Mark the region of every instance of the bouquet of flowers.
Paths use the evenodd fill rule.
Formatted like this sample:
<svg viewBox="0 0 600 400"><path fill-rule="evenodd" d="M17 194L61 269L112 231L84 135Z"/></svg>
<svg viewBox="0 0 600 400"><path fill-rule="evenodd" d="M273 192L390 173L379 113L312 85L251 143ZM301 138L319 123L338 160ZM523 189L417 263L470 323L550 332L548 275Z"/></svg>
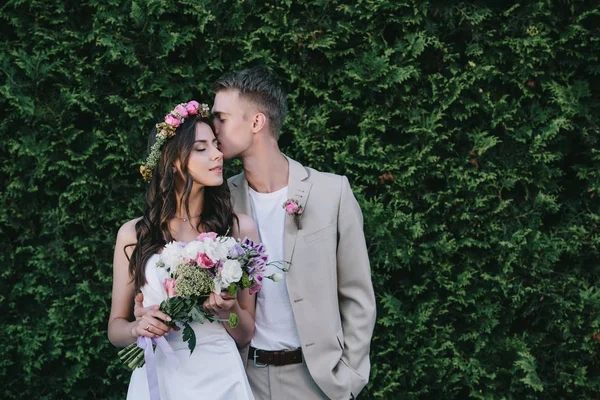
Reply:
<svg viewBox="0 0 600 400"><path fill-rule="evenodd" d="M276 273L269 276L264 276L267 258L265 247L247 238L242 241L226 236L219 236L213 232L199 234L197 239L189 243L171 242L165 247L156 266L166 268L170 275L162 283L168 297L160 304L159 309L171 317L172 321L163 321L167 326L183 325L182 337L192 353L196 344L195 332L190 325L192 321L203 323L207 320L212 321L228 322L233 329L237 326L238 316L232 312L227 320L222 320L203 309L202 304L209 297L211 292L227 291L231 296L235 296L238 290L249 289L251 294L259 292L264 278L280 281L283 275ZM133 343L119 352L120 359L132 370L145 364L144 351L137 343Z"/></svg>

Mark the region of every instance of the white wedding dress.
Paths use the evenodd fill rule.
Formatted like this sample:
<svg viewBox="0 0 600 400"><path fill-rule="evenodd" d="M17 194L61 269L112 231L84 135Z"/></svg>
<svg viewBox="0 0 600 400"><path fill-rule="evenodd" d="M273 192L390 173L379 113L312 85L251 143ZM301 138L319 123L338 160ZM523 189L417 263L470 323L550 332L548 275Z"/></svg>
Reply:
<svg viewBox="0 0 600 400"><path fill-rule="evenodd" d="M176 370L157 345L155 352L156 366L161 400L236 399L254 399L250 388L239 352L234 341L221 323L207 321L203 324L191 323L196 335L196 347L191 356L187 343L182 340L182 330L171 332L165 337L179 361L179 366ZM168 275L166 269L155 266L160 257L156 254L149 259L146 266L147 283L141 290L144 296L144 306L159 304L167 297L161 284ZM133 370L126 400L150 400L146 366Z"/></svg>

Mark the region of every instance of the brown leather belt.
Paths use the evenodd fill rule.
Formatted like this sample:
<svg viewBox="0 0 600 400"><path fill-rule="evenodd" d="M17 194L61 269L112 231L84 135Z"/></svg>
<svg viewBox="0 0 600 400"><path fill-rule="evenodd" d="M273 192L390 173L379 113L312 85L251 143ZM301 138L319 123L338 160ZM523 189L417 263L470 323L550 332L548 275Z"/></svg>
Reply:
<svg viewBox="0 0 600 400"><path fill-rule="evenodd" d="M285 365L302 363L303 359L301 349L291 350L270 351L257 349L253 347L249 347L249 359L252 360L257 367L265 367L268 365L281 366Z"/></svg>

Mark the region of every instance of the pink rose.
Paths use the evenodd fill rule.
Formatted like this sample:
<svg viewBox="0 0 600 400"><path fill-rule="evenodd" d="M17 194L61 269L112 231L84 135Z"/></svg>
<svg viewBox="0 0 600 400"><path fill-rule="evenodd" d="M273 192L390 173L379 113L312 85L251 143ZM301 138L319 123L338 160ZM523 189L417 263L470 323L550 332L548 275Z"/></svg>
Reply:
<svg viewBox="0 0 600 400"><path fill-rule="evenodd" d="M181 123L181 121L176 117L170 114L168 114L165 118L164 122L171 126L178 127Z"/></svg>
<svg viewBox="0 0 600 400"><path fill-rule="evenodd" d="M214 263L210 257L204 253L198 253L196 260L197 263L199 267L204 268L210 268L214 266Z"/></svg>
<svg viewBox="0 0 600 400"><path fill-rule="evenodd" d="M213 240L214 241L216 241L217 237L217 233L213 232L202 232L197 238L196 240L201 241L202 241L206 238L209 238Z"/></svg>
<svg viewBox="0 0 600 400"><path fill-rule="evenodd" d="M173 278L166 278L163 283L163 287L166 292L168 297L171 298L175 296L176 296L176 292L175 288L176 280Z"/></svg>
<svg viewBox="0 0 600 400"><path fill-rule="evenodd" d="M189 115L194 115L198 113L199 104L197 101L191 100L193 101L188 102L185 107Z"/></svg>
<svg viewBox="0 0 600 400"><path fill-rule="evenodd" d="M174 111L178 114L183 118L187 118L188 116L188 112L185 106L181 105L179 105L175 107Z"/></svg>
<svg viewBox="0 0 600 400"><path fill-rule="evenodd" d="M293 214L297 212L299 208L298 208L297 204L293 202L289 202L286 206L285 208L287 213L289 214Z"/></svg>

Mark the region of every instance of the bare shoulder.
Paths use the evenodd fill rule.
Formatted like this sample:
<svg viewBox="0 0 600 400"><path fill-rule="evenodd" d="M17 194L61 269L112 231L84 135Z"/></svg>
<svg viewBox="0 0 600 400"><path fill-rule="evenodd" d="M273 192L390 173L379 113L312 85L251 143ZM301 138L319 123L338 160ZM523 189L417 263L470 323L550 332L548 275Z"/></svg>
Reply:
<svg viewBox="0 0 600 400"><path fill-rule="evenodd" d="M256 240L258 235L257 230L256 224L252 218L246 214L236 213L238 220L239 225L234 226L234 235L240 238L247 237Z"/></svg>
<svg viewBox="0 0 600 400"><path fill-rule="evenodd" d="M136 243L137 237L135 226L138 221L142 219L142 217L139 217L132 220L128 221L121 226L118 232L117 237L117 241L128 243Z"/></svg>

